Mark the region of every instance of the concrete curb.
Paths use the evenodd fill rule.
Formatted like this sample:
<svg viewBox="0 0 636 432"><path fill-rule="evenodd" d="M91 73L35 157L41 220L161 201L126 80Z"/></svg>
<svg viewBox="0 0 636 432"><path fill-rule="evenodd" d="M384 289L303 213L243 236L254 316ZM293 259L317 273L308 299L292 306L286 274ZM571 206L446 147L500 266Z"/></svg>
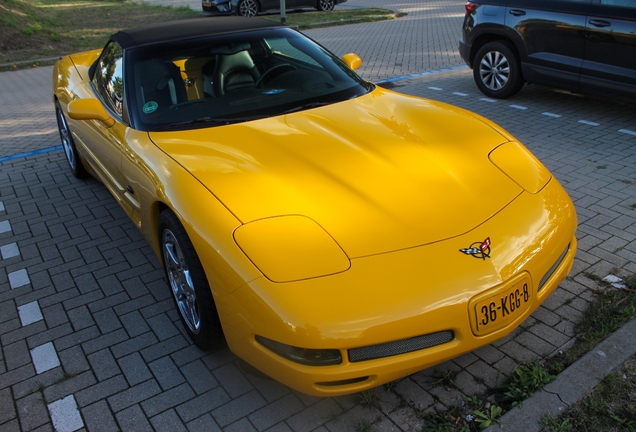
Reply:
<svg viewBox="0 0 636 432"><path fill-rule="evenodd" d="M558 375L557 379L535 394L530 398L523 402L523 407L516 407L505 414L500 420L502 426L494 425L487 428L486 432L501 432L512 431L537 432L541 430L540 420L547 414L557 417L575 403L587 395L595 386L615 369L636 353L636 317L624 325L608 337L580 359Z"/></svg>

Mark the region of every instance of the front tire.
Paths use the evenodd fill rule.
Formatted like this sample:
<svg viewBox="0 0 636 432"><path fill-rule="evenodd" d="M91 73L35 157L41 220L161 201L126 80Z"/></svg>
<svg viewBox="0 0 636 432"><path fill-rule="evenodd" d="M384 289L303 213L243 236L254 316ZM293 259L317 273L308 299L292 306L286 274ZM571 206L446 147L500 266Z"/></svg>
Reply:
<svg viewBox="0 0 636 432"><path fill-rule="evenodd" d="M83 165L76 148L73 137L58 100L55 103L56 116L58 128L64 152L72 173L77 178L82 178L87 177L88 173Z"/></svg>
<svg viewBox="0 0 636 432"><path fill-rule="evenodd" d="M515 52L507 43L500 41L495 41L486 44L480 48L475 57L473 64L473 74L476 84L482 93L489 97L501 99L510 97L515 94L520 90L524 83L521 73L519 60Z"/></svg>
<svg viewBox="0 0 636 432"><path fill-rule="evenodd" d="M318 0L318 5L317 9L320 11L330 11L334 9L335 4L335 0Z"/></svg>
<svg viewBox="0 0 636 432"><path fill-rule="evenodd" d="M248 17L253 17L257 15L259 10L258 3L254 0L243 0L239 2L237 12L239 16Z"/></svg>
<svg viewBox="0 0 636 432"><path fill-rule="evenodd" d="M223 340L223 333L209 285L202 266L191 242L183 226L175 214L168 210L163 210L159 218L159 233L164 267L170 288L182 322L189 336L195 345L204 351L219 346Z"/></svg>

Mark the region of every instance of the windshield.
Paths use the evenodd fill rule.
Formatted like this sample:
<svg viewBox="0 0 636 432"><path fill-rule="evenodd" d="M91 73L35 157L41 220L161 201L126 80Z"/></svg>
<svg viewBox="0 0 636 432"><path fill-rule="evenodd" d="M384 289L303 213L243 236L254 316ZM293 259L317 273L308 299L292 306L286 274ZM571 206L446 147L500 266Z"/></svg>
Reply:
<svg viewBox="0 0 636 432"><path fill-rule="evenodd" d="M126 89L129 111L136 129L148 131L188 129L228 124L289 113L355 98L370 91L373 86L360 78L339 59L317 44L295 31L287 28L280 28L188 40L127 50L125 55Z"/></svg>

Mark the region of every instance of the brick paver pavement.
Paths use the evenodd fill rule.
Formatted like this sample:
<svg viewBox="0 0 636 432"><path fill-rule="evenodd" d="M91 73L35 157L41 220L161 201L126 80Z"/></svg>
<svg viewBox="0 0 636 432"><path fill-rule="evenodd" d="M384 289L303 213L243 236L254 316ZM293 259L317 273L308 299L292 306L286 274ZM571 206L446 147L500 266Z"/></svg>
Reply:
<svg viewBox="0 0 636 432"><path fill-rule="evenodd" d="M518 363L539 359L572 343L574 326L599 285L584 274L636 274L636 106L572 96L537 86L528 86L507 102L486 99L475 88L468 68L394 82L395 90L455 104L486 116L511 131L547 165L572 196L579 214L579 249L573 271L546 303L509 337L461 357L374 390L379 402L367 407L360 395L321 399L301 394L270 380L243 372L235 356L226 349L205 353L190 344L179 322L160 266L140 234L102 185L93 179L78 180L70 175L62 151L0 161L0 431L63 430L322 431L354 431L358 422L371 421L375 431L421 430L423 413L459 405L467 398L501 382ZM50 100L50 68L0 73L0 157L54 146L59 144ZM346 27L352 39L363 31L377 36L381 23L339 27L343 34L311 35L339 54L350 51L364 52L346 40ZM399 53L390 53L383 64L368 62L363 74L369 80L435 69L436 67L389 69ZM424 13L437 7L461 6L463 1L413 2L407 5ZM455 371L456 390L432 383L442 372ZM449 58L458 55L448 45ZM439 68L461 64L449 62Z"/></svg>

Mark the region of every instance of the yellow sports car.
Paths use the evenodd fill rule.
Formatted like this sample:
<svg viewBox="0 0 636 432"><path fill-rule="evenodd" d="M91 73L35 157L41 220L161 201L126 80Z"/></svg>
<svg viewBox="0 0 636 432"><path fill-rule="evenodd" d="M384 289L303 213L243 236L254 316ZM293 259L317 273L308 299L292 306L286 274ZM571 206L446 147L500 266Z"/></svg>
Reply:
<svg viewBox="0 0 636 432"><path fill-rule="evenodd" d="M362 62L354 53L339 59L297 31L269 21L228 17L174 22L121 31L112 36L104 49L66 56L57 62L53 74L53 96L63 148L75 176L94 175L108 188L152 246L163 265L186 331L198 347L208 349L225 342L237 356L274 379L308 394L328 396L357 392L408 375L495 341L510 333L540 305L570 271L576 249L576 214L572 202L560 184L526 148L500 127L470 112L444 104L392 92L364 81L354 71Z"/></svg>

